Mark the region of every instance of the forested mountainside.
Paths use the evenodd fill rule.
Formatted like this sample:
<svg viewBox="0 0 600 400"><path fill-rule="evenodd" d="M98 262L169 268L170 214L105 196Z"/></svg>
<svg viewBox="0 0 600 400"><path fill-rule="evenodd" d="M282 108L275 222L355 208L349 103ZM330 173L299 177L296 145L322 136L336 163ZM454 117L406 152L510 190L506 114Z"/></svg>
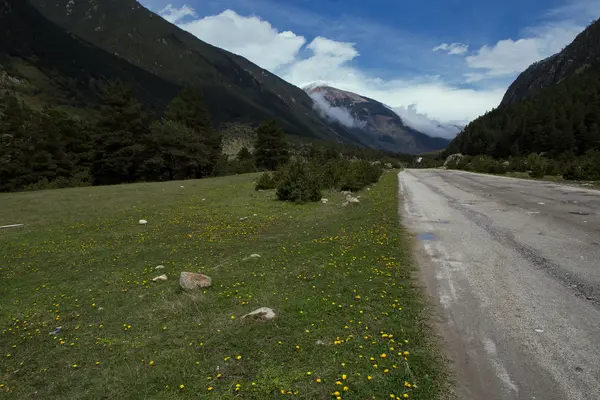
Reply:
<svg viewBox="0 0 600 400"><path fill-rule="evenodd" d="M600 62L598 58L600 45L600 23L596 21L577 37L573 43L560 53L540 63L535 64L519 77L509 90L502 104L492 111L471 122L451 143L445 154L460 153L472 155L486 154L495 157L503 157L525 155L532 153L546 153L551 157L579 155L600 148ZM517 95L517 88L526 86L530 88ZM522 86L523 81L540 83ZM534 73L539 75L539 80L533 79Z"/></svg>

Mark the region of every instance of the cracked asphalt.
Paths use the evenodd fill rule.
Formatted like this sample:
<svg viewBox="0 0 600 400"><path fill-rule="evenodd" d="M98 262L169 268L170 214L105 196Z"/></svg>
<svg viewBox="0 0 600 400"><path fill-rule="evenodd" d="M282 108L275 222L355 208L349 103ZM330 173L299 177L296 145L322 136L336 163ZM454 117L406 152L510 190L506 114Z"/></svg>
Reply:
<svg viewBox="0 0 600 400"><path fill-rule="evenodd" d="M582 187L454 171L425 169L404 171L399 174L401 204L404 223L415 236L415 253L426 288L437 305L435 320L457 379L456 397L467 400L522 399L557 400L571 399L600 400L600 192Z"/></svg>

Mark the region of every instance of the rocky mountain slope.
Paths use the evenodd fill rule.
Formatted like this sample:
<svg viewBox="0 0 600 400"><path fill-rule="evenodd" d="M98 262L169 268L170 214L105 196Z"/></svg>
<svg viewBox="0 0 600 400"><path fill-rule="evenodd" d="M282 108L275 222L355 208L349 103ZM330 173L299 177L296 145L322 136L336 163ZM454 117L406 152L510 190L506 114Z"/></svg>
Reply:
<svg viewBox="0 0 600 400"><path fill-rule="evenodd" d="M140 76L155 76L156 85L178 88L188 84L202 87L209 108L216 123L239 122L257 124L267 119L276 118L289 134L359 144L358 140L342 127L332 127L313 110L313 102L303 91L243 58L203 42L151 12L133 0L1 0L6 9L31 5L53 24L52 31L67 30L71 39L56 38L56 42L44 48L36 44L31 44L31 59L53 58L59 63L63 60L78 59L77 70L85 72L103 69L104 62L96 68L92 57L88 65L83 57L78 56L75 51L64 52L63 48L69 48L75 40L99 54L110 55L113 59L110 63L120 63L126 71L134 68L143 72ZM43 21L28 8L21 21L42 42L49 23ZM51 79L54 86L54 78L64 81L71 79L71 75L63 75L65 65ZM131 84L130 80L108 68L102 75L117 77ZM16 25L13 13L5 16L10 24ZM4 54L10 41L5 41ZM16 45L9 44L14 54ZM82 80L76 85L85 85ZM44 28L35 25L40 22ZM148 81L144 86L153 85Z"/></svg>
<svg viewBox="0 0 600 400"><path fill-rule="evenodd" d="M575 40L559 53L533 64L516 79L514 83L510 86L502 100L503 105L514 103L519 101L538 92L544 88L551 87L572 74L579 73L590 67L593 62L600 59L600 19L594 22L575 38Z"/></svg>
<svg viewBox="0 0 600 400"><path fill-rule="evenodd" d="M411 153L421 153L443 149L450 143L446 139L429 136L406 125L400 117L392 110L378 101L353 93L322 85L315 85L304 88L314 100L318 111L324 116L335 122L348 128L368 146L396 152Z"/></svg>

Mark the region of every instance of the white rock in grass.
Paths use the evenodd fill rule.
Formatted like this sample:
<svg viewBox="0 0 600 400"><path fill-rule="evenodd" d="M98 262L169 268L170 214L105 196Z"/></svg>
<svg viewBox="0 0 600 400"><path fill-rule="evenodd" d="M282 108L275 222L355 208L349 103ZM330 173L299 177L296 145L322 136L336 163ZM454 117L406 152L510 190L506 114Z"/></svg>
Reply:
<svg viewBox="0 0 600 400"><path fill-rule="evenodd" d="M270 308L265 307L261 307L261 308L255 310L243 316L242 315L242 319L249 317L250 317L263 320L271 320L275 318L276 317L276 313Z"/></svg>
<svg viewBox="0 0 600 400"><path fill-rule="evenodd" d="M163 265L159 265L154 268L157 270L163 269L166 267Z"/></svg>
<svg viewBox="0 0 600 400"><path fill-rule="evenodd" d="M139 219L139 224L141 225L145 225L147 224L147 220L141 219L140 221Z"/></svg>
<svg viewBox="0 0 600 400"><path fill-rule="evenodd" d="M152 279L153 282L167 281L168 279L166 274L164 274L159 276L158 276Z"/></svg>
<svg viewBox="0 0 600 400"><path fill-rule="evenodd" d="M329 200L326 198L322 198L321 201L321 203L326 204L327 204Z"/></svg>
<svg viewBox="0 0 600 400"><path fill-rule="evenodd" d="M199 288L203 288L210 287L212 283L212 279L205 275L197 273L187 272L181 272L179 282L180 286L184 289L190 290L194 290Z"/></svg>
<svg viewBox="0 0 600 400"><path fill-rule="evenodd" d="M346 201L351 204L356 204L360 203L359 199L357 197L353 197L353 196L349 194L347 195L346 196Z"/></svg>

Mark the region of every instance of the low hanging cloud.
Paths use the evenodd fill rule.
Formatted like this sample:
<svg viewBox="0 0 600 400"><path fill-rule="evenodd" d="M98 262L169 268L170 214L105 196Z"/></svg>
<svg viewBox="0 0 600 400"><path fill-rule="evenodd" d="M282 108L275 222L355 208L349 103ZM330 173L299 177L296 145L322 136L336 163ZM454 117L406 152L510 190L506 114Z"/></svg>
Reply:
<svg viewBox="0 0 600 400"><path fill-rule="evenodd" d="M443 44L436 46L431 50L435 52L440 51L444 51L451 55L462 55L468 52L469 45L458 43L453 43L449 44L445 43L441 43Z"/></svg>
<svg viewBox="0 0 600 400"><path fill-rule="evenodd" d="M466 125L468 121L461 121L441 122L430 118L426 115L418 112L415 105L411 104L412 105L392 108L392 109L403 121L406 125L420 132L422 132L435 137L440 137L450 139L454 138L462 129Z"/></svg>
<svg viewBox="0 0 600 400"><path fill-rule="evenodd" d="M354 118L350 111L346 108L332 106L322 93L316 92L309 94L313 101L313 109L324 118L330 121L338 123L349 128L363 128L366 124L365 122Z"/></svg>

